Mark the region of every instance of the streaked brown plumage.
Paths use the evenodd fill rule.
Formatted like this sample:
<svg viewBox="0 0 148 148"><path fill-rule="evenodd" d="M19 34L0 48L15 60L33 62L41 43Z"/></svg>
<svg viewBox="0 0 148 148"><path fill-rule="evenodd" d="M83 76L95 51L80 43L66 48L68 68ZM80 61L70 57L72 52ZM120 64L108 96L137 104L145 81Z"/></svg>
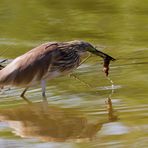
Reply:
<svg viewBox="0 0 148 148"><path fill-rule="evenodd" d="M90 44L86 42L80 41L71 41L69 42L51 42L43 44L18 57L15 59L13 61L0 71L0 86L11 85L27 87L28 87L39 81L44 81L42 88L43 96L45 96L45 80L50 79L57 76L65 74L70 72L79 66L81 59L82 55L86 54L87 52L88 51L92 53L100 56L105 59L108 59L108 61L113 60L115 59L106 54L97 50ZM24 95L25 91L23 94Z"/></svg>

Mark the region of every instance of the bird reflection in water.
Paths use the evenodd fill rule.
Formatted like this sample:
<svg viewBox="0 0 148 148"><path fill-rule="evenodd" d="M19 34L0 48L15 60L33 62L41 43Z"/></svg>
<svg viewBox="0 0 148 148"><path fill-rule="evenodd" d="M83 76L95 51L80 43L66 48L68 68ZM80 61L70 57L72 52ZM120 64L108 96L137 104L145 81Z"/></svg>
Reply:
<svg viewBox="0 0 148 148"><path fill-rule="evenodd" d="M84 140L91 140L97 133L101 128L103 124L110 122L117 119L113 112L111 101L111 99L108 99L107 104L108 118L104 121L98 121L94 123L88 119L87 118L82 112L75 109L71 109L61 108L53 106L48 106L47 102L29 104L23 105L19 105L21 106L11 109L6 109L0 110L0 118L1 122L7 122L9 126L13 129L13 133L21 137L31 138L35 138L39 139L43 141L63 141Z"/></svg>

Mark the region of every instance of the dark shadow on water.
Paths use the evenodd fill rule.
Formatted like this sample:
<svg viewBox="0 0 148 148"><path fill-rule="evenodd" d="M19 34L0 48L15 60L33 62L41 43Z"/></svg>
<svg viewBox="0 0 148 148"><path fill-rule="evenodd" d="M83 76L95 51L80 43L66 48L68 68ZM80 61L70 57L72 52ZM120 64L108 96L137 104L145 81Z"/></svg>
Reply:
<svg viewBox="0 0 148 148"><path fill-rule="evenodd" d="M111 99L108 99L107 103L107 107L108 115L106 115L105 120L106 121L98 121L93 123L90 119L89 119L81 112L76 109L61 108L59 107L48 105L47 101L39 102L41 103L36 103L21 105L17 107L10 109L4 109L0 110L0 118L1 122L6 122L12 129L15 134L21 137L31 138L35 138L39 139L43 141L63 141L84 140L91 140L97 133L101 128L103 124L113 121L117 121L117 118L114 114L112 106Z"/></svg>

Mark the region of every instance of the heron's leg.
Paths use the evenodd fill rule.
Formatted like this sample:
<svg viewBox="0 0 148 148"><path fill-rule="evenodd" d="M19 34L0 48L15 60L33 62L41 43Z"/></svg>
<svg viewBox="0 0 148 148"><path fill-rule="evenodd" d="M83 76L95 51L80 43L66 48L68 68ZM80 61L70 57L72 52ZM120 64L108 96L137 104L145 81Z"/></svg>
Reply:
<svg viewBox="0 0 148 148"><path fill-rule="evenodd" d="M26 87L23 92L22 92L20 96L23 97L24 97L24 95L28 89L30 87Z"/></svg>
<svg viewBox="0 0 148 148"><path fill-rule="evenodd" d="M41 80L42 93L43 98L46 98L46 81L45 80Z"/></svg>
<svg viewBox="0 0 148 148"><path fill-rule="evenodd" d="M41 101L42 105L42 108L44 112L44 113L48 113L48 102L46 97L44 97L42 103Z"/></svg>
<svg viewBox="0 0 148 148"><path fill-rule="evenodd" d="M28 100L25 96L21 96L28 104L32 104L32 102Z"/></svg>
<svg viewBox="0 0 148 148"><path fill-rule="evenodd" d="M20 96L28 103L31 104L32 102L27 99L24 95L26 91L27 91L29 87L26 87Z"/></svg>

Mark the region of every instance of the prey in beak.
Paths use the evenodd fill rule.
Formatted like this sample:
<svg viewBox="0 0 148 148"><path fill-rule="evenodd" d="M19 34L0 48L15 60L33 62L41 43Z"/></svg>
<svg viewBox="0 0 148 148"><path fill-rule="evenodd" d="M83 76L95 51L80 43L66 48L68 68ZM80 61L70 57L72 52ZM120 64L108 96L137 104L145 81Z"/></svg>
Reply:
<svg viewBox="0 0 148 148"><path fill-rule="evenodd" d="M115 58L114 58L107 54L101 51L100 51L94 47L90 45L89 49L88 47L87 50L93 54L94 54L103 58L104 62L103 65L103 73L104 71L107 77L109 74L109 67L110 61L115 61Z"/></svg>

